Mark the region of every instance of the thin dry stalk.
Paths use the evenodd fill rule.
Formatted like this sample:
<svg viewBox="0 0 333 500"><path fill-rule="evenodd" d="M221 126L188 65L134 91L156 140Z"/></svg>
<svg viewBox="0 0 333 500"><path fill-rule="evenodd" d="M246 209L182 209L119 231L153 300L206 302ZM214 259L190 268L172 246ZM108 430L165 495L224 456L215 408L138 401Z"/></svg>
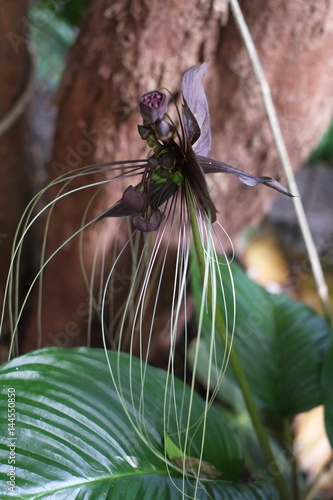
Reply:
<svg viewBox="0 0 333 500"><path fill-rule="evenodd" d="M247 24L242 13L238 0L230 0L231 9L249 55L250 60L262 93L264 103L276 147L288 182L290 190L294 195L293 201L300 228L302 233L311 265L313 274L316 284L318 294L327 320L331 323L331 314L329 302L328 289L324 276L318 253L311 233L300 195L279 123L268 83L264 72L254 43Z"/></svg>

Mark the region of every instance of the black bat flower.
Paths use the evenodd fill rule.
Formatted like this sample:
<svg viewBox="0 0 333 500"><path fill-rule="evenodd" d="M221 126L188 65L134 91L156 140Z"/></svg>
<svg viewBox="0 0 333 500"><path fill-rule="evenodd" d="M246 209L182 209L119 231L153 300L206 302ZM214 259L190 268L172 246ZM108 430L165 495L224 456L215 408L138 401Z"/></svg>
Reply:
<svg viewBox="0 0 333 500"><path fill-rule="evenodd" d="M263 184L289 196L293 196L290 192L275 180L269 177L256 177L220 161L208 157L211 145L211 136L209 110L203 86L203 80L207 67L207 62L198 67L192 67L185 72L182 79L182 91L183 99L180 131L176 129L175 124L167 117L168 103L167 96L159 91L149 92L142 97L139 104L140 113L143 119L143 125L138 126L140 135L148 144L151 149L151 153L143 170L141 182L134 186L129 186L125 191L122 198L98 218L111 217L132 216L133 225L139 230L145 232L154 231L158 229L165 215L159 210L162 205L187 183L195 200L197 207L209 217L212 223L216 220L216 208L210 195L204 174L217 173L228 173L236 176L242 182L250 186Z"/></svg>
<svg viewBox="0 0 333 500"><path fill-rule="evenodd" d="M12 299L9 310L13 346L28 297L32 290L38 291L30 311L37 307L37 318L31 321L37 326L38 336L36 347L40 347L39 338L64 348L63 340L72 343L73 327L67 332L67 322L57 335L45 332L44 317L56 318L60 310L60 325L63 317L76 318L75 335L86 330L88 342L99 321L105 350L108 342L119 352L118 363L111 365L108 352L106 356L112 381L127 418L147 449L166 462L168 471L177 466L183 470L183 483L193 495L183 492L182 497L197 498L202 478L213 479L221 473L205 454L205 430L209 428L208 411L225 374L231 351L235 329L235 293L229 261L223 246L224 229L216 218L217 211L206 183L206 175L212 173L227 173L237 176L241 182L251 186L264 184L289 196L290 192L272 178L253 176L224 163L210 158L211 137L209 111L203 85L207 64L186 70L182 80L183 107L178 111L178 127L169 116L167 95L157 90L144 94L139 103L143 124L138 126L139 134L151 149L148 158L91 165L65 173L56 178L33 199L26 210L18 228L4 300ZM164 362L168 356L164 393L164 417L159 426L176 444L177 452L168 458L157 434L151 442L146 427L155 416L147 414L146 397L151 389L146 363L151 360ZM30 286L20 308L18 302L21 280L18 273L26 235L33 224L42 214L45 222L45 235L41 246L40 267ZM192 374L191 397L176 390L175 371L179 372L183 359L184 387L188 385L187 355L191 338L187 326L193 315L193 303L188 294L191 265L197 265L202 278L197 294L199 299L195 346L192 342ZM94 200L110 182L127 186L118 202L96 218ZM74 269L67 291L66 280L57 280L60 295L47 293L48 303L43 302L45 282L54 290L53 279L65 258ZM207 390L201 417L194 408L195 401L192 397L201 367L206 374ZM101 224L94 230L94 223L106 217L130 217L135 230L122 219L117 223ZM79 209L92 192L89 203L81 215L74 202L64 203L68 196L83 196ZM44 269L63 249L67 252L54 262L53 271L44 274ZM140 370L132 370L133 355L140 357ZM47 234L53 226L58 230L46 245ZM139 179L136 185L127 185L127 179ZM202 345L209 359L199 357ZM47 189L51 190L51 200L45 203ZM126 349L130 354L126 359L119 353ZM197 477L191 484L187 479L189 474ZM67 217L62 231L59 220ZM132 460L141 468L141 458ZM225 351L220 359L222 338ZM127 383L124 392L122 385L125 374ZM211 325L206 332L205 317ZM232 290L227 298L226 289ZM224 264L228 270L222 273ZM41 315L45 303L45 315Z"/></svg>

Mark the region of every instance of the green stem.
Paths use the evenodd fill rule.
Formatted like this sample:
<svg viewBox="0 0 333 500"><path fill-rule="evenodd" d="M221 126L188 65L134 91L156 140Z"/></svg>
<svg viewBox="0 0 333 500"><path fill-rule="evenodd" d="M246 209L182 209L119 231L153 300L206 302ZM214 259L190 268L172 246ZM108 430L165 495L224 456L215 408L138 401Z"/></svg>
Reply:
<svg viewBox="0 0 333 500"><path fill-rule="evenodd" d="M292 490L293 500L299 500L300 494L298 484L298 472L296 460L293 452L293 448L294 440L291 428L291 423L289 418L283 418L283 428L285 440L285 446L289 455L288 457L291 467L291 486Z"/></svg>
<svg viewBox="0 0 333 500"><path fill-rule="evenodd" d="M234 349L230 346L230 353L229 360L243 395L245 403L249 413L259 442L267 462L272 468L276 461L270 446L267 434L262 424L258 410L253 400L249 386L237 355ZM204 280L205 270L205 262L204 251L200 235L198 224L194 198L190 186L185 182L187 204L192 231L195 250L202 280ZM220 335L225 346L228 347L226 336L225 322L221 311L218 306L216 309L216 326L217 330ZM289 500L288 492L282 475L279 474L274 477L275 484L280 496L280 500ZM207 296L208 302L212 307L212 300L211 287L209 282Z"/></svg>

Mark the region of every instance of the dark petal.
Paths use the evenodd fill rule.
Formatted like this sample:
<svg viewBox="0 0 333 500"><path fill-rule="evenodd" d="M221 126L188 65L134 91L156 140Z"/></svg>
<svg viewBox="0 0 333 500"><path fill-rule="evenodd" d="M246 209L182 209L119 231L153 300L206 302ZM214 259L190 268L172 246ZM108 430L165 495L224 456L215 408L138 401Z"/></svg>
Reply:
<svg viewBox="0 0 333 500"><path fill-rule="evenodd" d="M183 116L184 125L187 132L194 151L196 154L205 156L209 153L211 145L211 140L210 119L208 105L202 82L206 72L208 63L205 63L198 67L192 67L185 72L182 79L182 93L184 98ZM196 121L200 131L200 135L194 143L195 136L194 132L196 127L190 114L186 111L184 111L187 107L190 110L192 115Z"/></svg>
<svg viewBox="0 0 333 500"><path fill-rule="evenodd" d="M264 176L262 177L256 177L229 165L223 162L218 161L207 157L197 156L198 163L200 164L205 174L214 173L228 173L236 176L242 182L247 185L251 186L255 186L261 184L266 185L288 196L293 197L292 193L273 178Z"/></svg>
<svg viewBox="0 0 333 500"><path fill-rule="evenodd" d="M123 199L122 199L117 202L111 207L104 212L97 218L97 222L107 217L124 217L132 215L138 212L132 208L131 208L124 203Z"/></svg>
<svg viewBox="0 0 333 500"><path fill-rule="evenodd" d="M201 167L197 160L196 155L189 144L186 151L186 161L184 164L184 176L190 185L193 193L202 209L207 213L210 218L213 224L216 220L216 213L217 211L215 206L210 195L204 174L204 172Z"/></svg>
<svg viewBox="0 0 333 500"><path fill-rule="evenodd" d="M195 143L199 138L201 134L200 129L200 128L196 119L187 104L185 99L184 98L184 103L182 107L183 113L183 120L186 131L191 145Z"/></svg>
<svg viewBox="0 0 333 500"><path fill-rule="evenodd" d="M158 230L159 227L164 217L164 215L158 210L157 210L151 215L152 216L148 219L143 218L140 214L135 215L132 220L133 224L136 228L137 229L142 232L150 232Z"/></svg>
<svg viewBox="0 0 333 500"><path fill-rule="evenodd" d="M142 116L144 125L147 126L153 124L157 121L162 119L167 111L168 107L168 102L167 97L164 93L157 91L152 91L142 96L139 102L139 107L141 115Z"/></svg>
<svg viewBox="0 0 333 500"><path fill-rule="evenodd" d="M154 182L149 182L149 190L147 190L147 197L149 200L149 205L156 208L160 206L173 196L178 188L175 183L169 181L164 184L157 184ZM124 196L127 190L125 190L123 197L111 207L104 212L98 217L97 222L107 217L124 217L136 214L139 212L135 209L127 205L124 201ZM142 183L140 183L134 187L129 186L135 190L135 191L142 187Z"/></svg>

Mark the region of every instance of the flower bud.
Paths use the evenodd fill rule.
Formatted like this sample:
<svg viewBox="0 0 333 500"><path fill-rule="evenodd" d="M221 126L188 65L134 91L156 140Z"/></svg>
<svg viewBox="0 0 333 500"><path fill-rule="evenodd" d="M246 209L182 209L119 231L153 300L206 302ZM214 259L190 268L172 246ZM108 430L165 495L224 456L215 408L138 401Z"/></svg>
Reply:
<svg viewBox="0 0 333 500"><path fill-rule="evenodd" d="M147 204L147 197L145 192L141 194L131 185L124 191L122 199L124 204L130 208L137 212L140 212L144 210Z"/></svg>
<svg viewBox="0 0 333 500"><path fill-rule="evenodd" d="M176 160L176 158L174 154L172 153L165 153L165 154L161 156L159 160L161 165L165 168L167 169L171 169L175 166Z"/></svg>
<svg viewBox="0 0 333 500"><path fill-rule="evenodd" d="M147 140L152 133L152 131L151 127L149 127L142 125L138 125L138 131L140 136L143 140Z"/></svg>
<svg viewBox="0 0 333 500"><path fill-rule="evenodd" d="M171 174L170 170L166 169L163 167L157 167L157 169L153 171L151 175L151 179L158 184L162 184L166 183L169 178L170 180Z"/></svg>
<svg viewBox="0 0 333 500"><path fill-rule="evenodd" d="M132 220L133 224L139 231L146 232L150 232L158 230L159 227L164 217L162 213L158 209L150 216L149 220L142 217L142 215L135 215Z"/></svg>
<svg viewBox="0 0 333 500"><path fill-rule="evenodd" d="M165 142L173 138L175 132L174 128L171 124L164 120L159 120L155 125L156 136L164 142Z"/></svg>
<svg viewBox="0 0 333 500"><path fill-rule="evenodd" d="M152 156L148 158L147 161L148 164L151 169L154 170L160 165L160 159L156 156Z"/></svg>
<svg viewBox="0 0 333 500"><path fill-rule="evenodd" d="M171 181L179 187L181 187L184 183L184 178L183 174L179 171L177 171L173 173L171 177Z"/></svg>
<svg viewBox="0 0 333 500"><path fill-rule="evenodd" d="M163 119L164 116L167 111L168 107L168 103L167 96L163 93L158 91L154 91L146 94L142 96L139 103L139 107L141 115L142 116L144 125L147 126L153 124L159 120Z"/></svg>

